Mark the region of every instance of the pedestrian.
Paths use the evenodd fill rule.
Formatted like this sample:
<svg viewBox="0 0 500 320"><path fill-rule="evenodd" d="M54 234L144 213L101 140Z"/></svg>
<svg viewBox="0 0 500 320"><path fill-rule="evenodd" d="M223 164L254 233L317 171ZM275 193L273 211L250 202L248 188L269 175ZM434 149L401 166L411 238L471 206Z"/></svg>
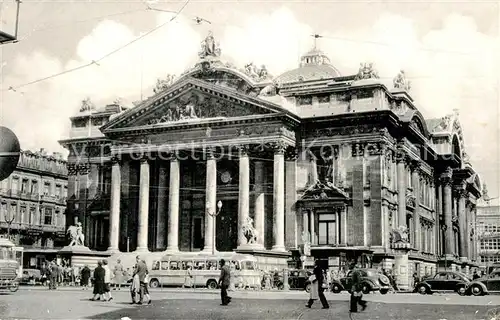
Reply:
<svg viewBox="0 0 500 320"><path fill-rule="evenodd" d="M57 285L58 279L59 269L57 265L55 260L53 260L49 267L49 290L55 290L57 289Z"/></svg>
<svg viewBox="0 0 500 320"><path fill-rule="evenodd" d="M105 283L104 287L106 300L109 301L113 300L113 296L112 298L110 283L111 285L111 271L108 265L108 263L106 259L105 258L102 262L103 269L105 270L105 274L104 283Z"/></svg>
<svg viewBox="0 0 500 320"><path fill-rule="evenodd" d="M353 313L358 312L358 303L362 308L362 312L367 308L367 302L363 300L362 286L361 281L361 275L358 270L355 263L352 263L350 267L352 271L352 285L350 301L350 312Z"/></svg>
<svg viewBox="0 0 500 320"><path fill-rule="evenodd" d="M82 290L88 290L91 272L90 268L86 265L82 268L80 278L80 285L83 287Z"/></svg>
<svg viewBox="0 0 500 320"><path fill-rule="evenodd" d="M149 288L149 273L147 269L146 270L146 275L142 284L144 296L148 301L147 305L148 304L151 304L152 302L149 291L148 286ZM146 266L146 263L143 259L142 261Z"/></svg>
<svg viewBox="0 0 500 320"><path fill-rule="evenodd" d="M220 262L221 268L221 272L218 284L221 289L221 301L223 306L228 305L231 301L232 298L228 296L227 290L230 284L230 270L229 266L227 266L224 259L221 259Z"/></svg>
<svg viewBox="0 0 500 320"><path fill-rule="evenodd" d="M473 275L473 280L479 279L480 277L477 272L477 270L474 270Z"/></svg>
<svg viewBox="0 0 500 320"><path fill-rule="evenodd" d="M148 271L146 263L137 256L136 259L136 264L134 277L136 275L138 276L139 284L139 300L136 304L142 304L143 302L144 294L145 290L144 283L145 282Z"/></svg>
<svg viewBox="0 0 500 320"><path fill-rule="evenodd" d="M123 284L124 273L124 269L122 265L121 264L121 260L119 259L118 258L117 263L114 268L114 289L115 291L118 287L118 290L121 290L122 282Z"/></svg>
<svg viewBox="0 0 500 320"><path fill-rule="evenodd" d="M94 296L89 300L94 301L98 300L105 301L105 270L102 266L102 261L98 261L98 266L95 268L94 273L94 288L93 292ZM98 298L100 299L95 299Z"/></svg>
<svg viewBox="0 0 500 320"><path fill-rule="evenodd" d="M313 270L314 279L316 282L317 288L314 288L322 304L322 309L329 309L329 305L324 294L324 289L323 285L325 280L323 270L320 265L320 261L316 259L315 264L315 266ZM306 306L306 307L311 308L311 307L315 300L310 298ZM313 287L311 287L311 291L313 291Z"/></svg>
<svg viewBox="0 0 500 320"><path fill-rule="evenodd" d="M134 268L131 285L130 288L131 297L132 301L131 304L133 304L137 303L137 296L140 292L140 285L139 276L136 272L136 268L134 266Z"/></svg>

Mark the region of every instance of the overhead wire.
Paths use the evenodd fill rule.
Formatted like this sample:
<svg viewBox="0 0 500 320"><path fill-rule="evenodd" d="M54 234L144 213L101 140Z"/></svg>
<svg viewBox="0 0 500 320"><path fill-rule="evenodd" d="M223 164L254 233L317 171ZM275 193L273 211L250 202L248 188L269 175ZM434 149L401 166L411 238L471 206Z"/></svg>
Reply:
<svg viewBox="0 0 500 320"><path fill-rule="evenodd" d="M162 12L175 13L174 17L165 23L145 33L126 44L114 50L100 58L83 65L41 78L15 86L10 86L6 89L2 89L2 91L15 91L20 88L35 84L44 81L72 72L91 66L108 57L121 50L138 41L144 37L161 28L176 19L178 15L182 12L189 2L189 0L187 0L179 11L166 10L152 7L147 4L145 9L138 9L107 15L109 16L113 16L148 10ZM321 38L334 41L341 41L359 43L365 43L374 45L393 46L393 44L380 41L357 39L352 39L345 37L321 35L319 33L310 35L316 39ZM420 46L415 50L464 55L473 55L477 53L473 52L465 52L432 48L428 48ZM205 23L223 26L227 26L231 24L214 22L199 16L190 16L198 25ZM405 75L407 79L426 78L434 78L431 76L422 76L418 77L409 75ZM108 16L104 16L78 21L76 23L102 19ZM379 77L382 79L393 79L390 77ZM474 76L474 78L483 78L486 76Z"/></svg>
<svg viewBox="0 0 500 320"><path fill-rule="evenodd" d="M3 92L8 90L12 91L16 91L21 88L38 83L44 81L66 74L88 67L92 65L98 65L99 62L120 51L145 37L163 27L169 24L177 18L182 12L186 7L189 4L190 0L186 0L182 6L170 19L156 27L142 34L138 37L130 41L106 54L101 57L86 64L81 65L74 68L68 69L58 73L54 74L41 78L22 84L15 86L11 86L6 89L2 89Z"/></svg>

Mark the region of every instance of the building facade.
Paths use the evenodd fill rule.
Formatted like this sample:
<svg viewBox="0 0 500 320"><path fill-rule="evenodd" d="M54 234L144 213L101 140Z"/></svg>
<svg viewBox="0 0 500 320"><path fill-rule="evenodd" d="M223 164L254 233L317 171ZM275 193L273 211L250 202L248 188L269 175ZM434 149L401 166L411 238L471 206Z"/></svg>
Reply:
<svg viewBox="0 0 500 320"><path fill-rule="evenodd" d="M363 64L356 75L342 76L323 52L314 49L303 56L299 67L276 77L269 75L265 67L256 67L250 62L242 70L220 59L220 50L211 35L202 43L199 62L174 82L157 88L154 95L126 111L113 104L102 110L89 112L85 106L77 117L72 119L72 138L60 142L70 150L69 199L79 194L81 200L68 204L68 214L84 223L89 238L100 238L98 245L89 241L92 248L106 248L111 252L183 252L220 250L255 254L266 267L286 266L287 261L307 261L309 256L326 260L330 266L344 267L348 260L363 258L365 262L385 268L396 268L403 287L413 272L430 274L440 267L466 271L475 263L477 253L471 244L476 201L481 191L479 179L467 159L458 112L442 118L425 120L409 94L409 85L402 72L396 77L392 89L382 84L372 64ZM106 192L99 196L81 198L82 185L92 185L96 181ZM117 112L94 125L93 121L108 109ZM78 136L75 132L88 132L87 136ZM85 125L75 122L83 116ZM82 201L87 203L87 209L81 210Z"/></svg>
<svg viewBox="0 0 500 320"><path fill-rule="evenodd" d="M476 223L478 240L477 245L477 249L479 253L479 262L481 267L486 270L488 266L490 266L494 263L500 263L500 206L490 206L484 203L479 206L478 205Z"/></svg>
<svg viewBox="0 0 500 320"><path fill-rule="evenodd" d="M49 155L43 149L37 152L21 151L19 160L16 170L6 179L0 182L0 234L9 234L16 244L24 247L24 259L23 264L24 268L39 268L44 261L55 257L58 249L66 245L66 237L65 230L66 222L67 174L67 164L60 153Z"/></svg>

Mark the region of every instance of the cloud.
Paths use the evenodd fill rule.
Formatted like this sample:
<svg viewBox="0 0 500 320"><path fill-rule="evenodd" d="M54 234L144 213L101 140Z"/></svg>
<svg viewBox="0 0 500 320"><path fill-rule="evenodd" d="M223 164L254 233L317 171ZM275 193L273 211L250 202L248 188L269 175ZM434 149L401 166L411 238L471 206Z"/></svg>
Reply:
<svg viewBox="0 0 500 320"><path fill-rule="evenodd" d="M374 25L356 25L337 30L324 30L318 44L327 54L333 63L344 75L356 73L360 62L373 62L387 86L392 86L392 79L400 69L404 69L412 82L412 94L418 107L427 118L441 116L459 108L468 152L477 169L490 186L491 197L498 192L498 124L500 120L497 96L497 79L500 72L498 39L479 32L473 19L453 13L443 18L442 26L424 34L419 33L419 22L394 14L381 15ZM76 112L82 99L88 96L101 103L110 102L119 96L133 101L140 96L142 72L142 87L147 97L155 79L170 73L179 74L195 63L200 42L206 34L181 15L174 23L151 34L94 66L21 89L25 95L9 92L3 94L3 114L2 123L11 127L18 133L24 148L44 147L58 150L57 140L67 135L70 116ZM252 61L258 65L265 64L273 75L278 75L286 70L297 67L300 55L311 49L313 29L285 7L266 14L249 15L236 25L219 27L214 22L214 35L220 40L223 58L229 60L240 66ZM22 83L92 61L139 36L137 31L110 20L101 22L77 45L75 57L65 64L54 55L37 51L17 57L15 71L4 80L5 85ZM171 14L157 15L157 25L169 20ZM488 154L484 150L484 143L488 142ZM21 120L20 115L28 115Z"/></svg>

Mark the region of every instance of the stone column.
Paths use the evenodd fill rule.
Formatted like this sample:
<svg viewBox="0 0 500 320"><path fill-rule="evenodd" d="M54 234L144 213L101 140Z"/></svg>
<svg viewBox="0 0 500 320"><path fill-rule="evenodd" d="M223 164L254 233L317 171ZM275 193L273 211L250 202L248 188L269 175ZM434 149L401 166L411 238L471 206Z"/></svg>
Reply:
<svg viewBox="0 0 500 320"><path fill-rule="evenodd" d="M341 242L340 237L341 232L342 227L341 229L340 218L340 213L341 209L340 208L336 208L335 210L336 226L336 244L340 244Z"/></svg>
<svg viewBox="0 0 500 320"><path fill-rule="evenodd" d="M341 236L340 240L342 244L346 245L347 243L347 209L345 206L341 209L340 213L341 229Z"/></svg>
<svg viewBox="0 0 500 320"><path fill-rule="evenodd" d="M419 213L420 209L419 205L420 201L420 187L421 189L419 173L420 164L417 161L413 162L411 167L413 195L415 196L415 207L413 215L414 229L414 248L421 251L425 249L421 247L422 232L421 230L420 215Z"/></svg>
<svg viewBox="0 0 500 320"><path fill-rule="evenodd" d="M168 227L167 250L169 252L178 252L179 250L178 242L179 234L179 205L180 183L180 164L178 160L175 156L172 156L170 160L169 197L168 204Z"/></svg>
<svg viewBox="0 0 500 320"><path fill-rule="evenodd" d="M437 198L438 198L436 206L436 220L435 224L436 244L436 249L435 253L436 255L440 255L444 254L443 249L444 235L443 237L441 229L442 227L442 223L440 220L442 216L443 204L443 190L442 186L440 182L438 182L437 185Z"/></svg>
<svg viewBox="0 0 500 320"><path fill-rule="evenodd" d="M246 221L249 217L249 208L250 176L250 163L248 155L248 146L239 146L239 183L238 206L238 239L237 243L238 247L240 247L247 244L247 241L243 232L243 227Z"/></svg>
<svg viewBox="0 0 500 320"><path fill-rule="evenodd" d="M109 239L110 243L109 244L108 251L113 252L119 252L119 236L120 214L120 197L121 179L120 164L118 158L113 158L112 161L111 184L110 214L109 219Z"/></svg>
<svg viewBox="0 0 500 320"><path fill-rule="evenodd" d="M137 246L136 251L139 252L148 252L148 235L149 201L150 173L150 168L147 157L140 160L140 171L139 200L139 207L138 230Z"/></svg>
<svg viewBox="0 0 500 320"><path fill-rule="evenodd" d="M264 232L265 214L265 169L263 161L255 161L255 198L254 211L255 215L254 218L255 222L255 226L257 233L257 246L263 248L264 248L264 242L265 236Z"/></svg>
<svg viewBox="0 0 500 320"><path fill-rule="evenodd" d="M441 174L441 180L443 187L443 203L444 201L443 209L444 223L446 226L446 231L443 239L445 246L444 254L445 254L451 257L453 255L454 247L454 236L452 222L452 169L448 167L445 173Z"/></svg>
<svg viewBox="0 0 500 320"><path fill-rule="evenodd" d="M167 226L166 222L167 212L166 206L167 196L167 170L163 162L159 167L158 180L157 208L157 217L156 224L157 222L156 235L156 249L164 249L166 245Z"/></svg>
<svg viewBox="0 0 500 320"><path fill-rule="evenodd" d="M468 254L467 251L467 245L468 237L467 233L466 214L466 208L465 208L467 193L465 183L457 191L459 199L458 200L458 206L457 210L459 227L459 256L461 261L467 261Z"/></svg>
<svg viewBox="0 0 500 320"><path fill-rule="evenodd" d="M309 209L310 217L310 226L311 240L311 245L315 245L316 244L315 227L315 216L314 211L312 208L310 211Z"/></svg>
<svg viewBox="0 0 500 320"><path fill-rule="evenodd" d="M207 150L206 177L206 191L205 226L205 240L204 247L203 251L212 252L212 251L216 244L214 242L214 225L216 222L216 217L211 215L212 214L216 213L217 207L216 208L217 184L217 163L212 150Z"/></svg>
<svg viewBox="0 0 500 320"><path fill-rule="evenodd" d="M406 191L407 187L406 185L407 177L406 179L405 159L405 155L402 151L398 151L397 158L397 176L398 206L397 227L403 226L406 228L408 227L406 223Z"/></svg>
<svg viewBox="0 0 500 320"><path fill-rule="evenodd" d="M308 210L304 209L303 210L302 212L303 216L303 231L306 235L309 234L309 223Z"/></svg>
<svg viewBox="0 0 500 320"><path fill-rule="evenodd" d="M284 233L285 225L285 214L284 210L285 202L285 190L284 159L285 145L281 143L277 143L275 146L274 159L273 185L274 189L273 195L274 225L274 244L271 250L278 251L285 251L284 239L285 237Z"/></svg>

